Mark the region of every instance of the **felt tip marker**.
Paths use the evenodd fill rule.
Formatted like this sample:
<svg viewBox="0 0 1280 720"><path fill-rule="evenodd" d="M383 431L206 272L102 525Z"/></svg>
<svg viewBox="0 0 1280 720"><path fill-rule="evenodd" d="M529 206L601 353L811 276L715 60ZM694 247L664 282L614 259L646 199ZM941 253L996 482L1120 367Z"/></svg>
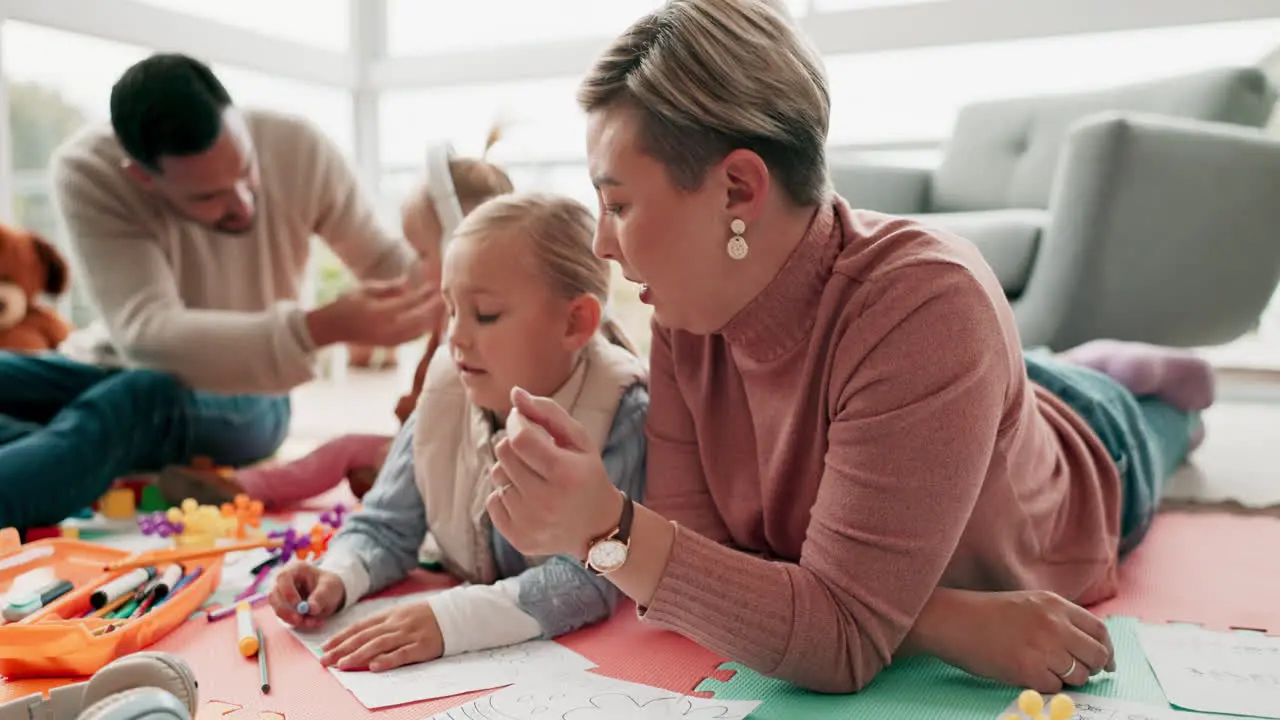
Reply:
<svg viewBox="0 0 1280 720"><path fill-rule="evenodd" d="M11 593L7 603L0 615L7 621L16 622L25 618L51 603L58 598L75 588L69 580L58 580L52 583L40 588L25 592Z"/></svg>
<svg viewBox="0 0 1280 720"><path fill-rule="evenodd" d="M251 607L248 602L239 602L236 607L238 648L242 655L246 657L251 657L257 653L259 648L258 637L252 620Z"/></svg>
<svg viewBox="0 0 1280 720"><path fill-rule="evenodd" d="M304 600L299 603L296 607L296 611L301 615L307 615L310 608L308 602Z"/></svg>
<svg viewBox="0 0 1280 720"><path fill-rule="evenodd" d="M90 603L95 609L99 609L127 594L131 593L144 584L155 578L157 569L149 566L131 571L102 586L90 596Z"/></svg>
<svg viewBox="0 0 1280 720"><path fill-rule="evenodd" d="M161 600L174 588L184 575L184 569L182 565L176 563L172 563L165 567L159 578L154 585L154 592L157 601Z"/></svg>

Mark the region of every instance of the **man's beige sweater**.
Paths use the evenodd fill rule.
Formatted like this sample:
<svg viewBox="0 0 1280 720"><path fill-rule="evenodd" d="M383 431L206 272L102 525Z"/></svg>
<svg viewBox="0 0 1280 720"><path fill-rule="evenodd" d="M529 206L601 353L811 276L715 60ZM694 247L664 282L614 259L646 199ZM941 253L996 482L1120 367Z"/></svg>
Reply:
<svg viewBox="0 0 1280 720"><path fill-rule="evenodd" d="M315 349L297 301L307 270L311 237L320 236L361 280L393 279L408 269L415 257L408 244L381 229L371 203L363 193L350 166L335 145L307 120L277 113L245 110L244 115L255 145L260 171L257 219L250 233L226 235L185 219L126 175L122 167L125 156L109 125L91 126L68 140L55 154L52 171L56 205L65 223L75 276L105 326L106 339L126 366L151 368L171 373L196 389L213 392L283 394L314 377ZM84 336L68 344L85 346Z"/></svg>

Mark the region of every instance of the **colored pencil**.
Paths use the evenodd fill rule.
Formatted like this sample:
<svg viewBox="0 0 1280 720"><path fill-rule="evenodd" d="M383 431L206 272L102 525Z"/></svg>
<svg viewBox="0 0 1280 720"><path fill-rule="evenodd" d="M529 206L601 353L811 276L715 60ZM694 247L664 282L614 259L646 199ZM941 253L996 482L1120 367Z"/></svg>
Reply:
<svg viewBox="0 0 1280 720"><path fill-rule="evenodd" d="M261 686L261 690L264 694L269 693L270 689L268 670L267 652L264 638L261 629L257 627L256 632L258 643L258 655Z"/></svg>
<svg viewBox="0 0 1280 720"><path fill-rule="evenodd" d="M247 602L252 606L256 605L264 600L269 596L269 592L263 591L235 601L232 604L207 612L207 621L213 622L235 614L236 606L239 602Z"/></svg>
<svg viewBox="0 0 1280 720"><path fill-rule="evenodd" d="M261 539L247 542L204 548L190 548L155 551L140 554L105 566L106 571L114 571L188 560L214 556L233 552L263 548L275 548L283 546L283 539Z"/></svg>

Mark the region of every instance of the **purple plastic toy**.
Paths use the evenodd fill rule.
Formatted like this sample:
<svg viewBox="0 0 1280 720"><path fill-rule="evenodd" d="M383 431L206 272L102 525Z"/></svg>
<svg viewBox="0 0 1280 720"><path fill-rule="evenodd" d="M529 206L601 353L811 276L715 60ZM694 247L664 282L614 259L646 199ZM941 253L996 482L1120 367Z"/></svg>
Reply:
<svg viewBox="0 0 1280 720"><path fill-rule="evenodd" d="M298 550L309 548L311 544L310 533L300 534L293 528L268 533L269 539L282 539L282 545L279 549L281 564L289 562Z"/></svg>
<svg viewBox="0 0 1280 720"><path fill-rule="evenodd" d="M338 504L330 510L323 513L320 517L320 522L336 530L341 526L346 514L350 512L344 505Z"/></svg>
<svg viewBox="0 0 1280 720"><path fill-rule="evenodd" d="M138 516L138 525L141 532L145 535L154 535L165 538L180 534L184 528L182 523L174 523L167 518L165 511L157 511L152 513Z"/></svg>

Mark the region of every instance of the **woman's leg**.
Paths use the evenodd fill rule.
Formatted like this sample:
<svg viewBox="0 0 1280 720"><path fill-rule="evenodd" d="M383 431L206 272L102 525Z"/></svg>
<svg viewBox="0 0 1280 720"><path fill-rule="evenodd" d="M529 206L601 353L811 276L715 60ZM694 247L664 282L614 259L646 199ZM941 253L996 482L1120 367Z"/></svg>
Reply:
<svg viewBox="0 0 1280 720"><path fill-rule="evenodd" d="M1137 397L1157 397L1178 409L1188 412L1202 411L1212 404L1214 397L1214 376L1210 363L1188 351L1141 343L1110 340L1098 340L1089 342L1063 353L1061 357L1068 362L1097 370L1117 381Z"/></svg>
<svg viewBox="0 0 1280 720"><path fill-rule="evenodd" d="M1137 344L1106 342L1082 346L1083 353L1072 351L1056 358L1034 352L1027 353L1028 377L1056 394L1082 416L1106 446L1116 464L1122 483L1122 555L1134 548L1145 535L1161 499L1165 484L1203 435L1199 412L1213 402L1212 370L1206 362L1178 351Z"/></svg>

